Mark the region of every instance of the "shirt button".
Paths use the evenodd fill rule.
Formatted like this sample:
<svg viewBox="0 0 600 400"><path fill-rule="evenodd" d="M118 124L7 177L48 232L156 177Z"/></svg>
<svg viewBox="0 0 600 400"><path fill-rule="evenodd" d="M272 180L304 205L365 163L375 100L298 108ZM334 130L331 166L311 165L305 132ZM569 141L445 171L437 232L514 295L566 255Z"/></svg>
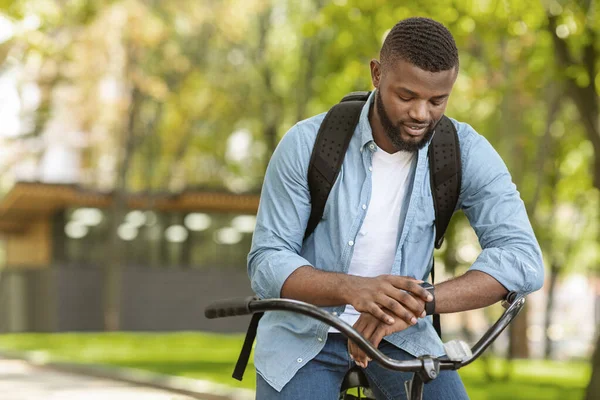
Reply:
<svg viewBox="0 0 600 400"><path fill-rule="evenodd" d="M300 363L304 360L302 358L298 358L297 361L299 363Z"/></svg>
<svg viewBox="0 0 600 400"><path fill-rule="evenodd" d="M336 316L339 314L336 312L332 312L333 315Z"/></svg>
<svg viewBox="0 0 600 400"><path fill-rule="evenodd" d="M365 211L367 207L364 203L362 206L363 211L364 209Z"/></svg>
<svg viewBox="0 0 600 400"><path fill-rule="evenodd" d="M324 340L320 337L319 337L316 339L320 342L321 342Z"/></svg>
<svg viewBox="0 0 600 400"><path fill-rule="evenodd" d="M373 150L375 149L375 145L371 143L369 146L370 149Z"/></svg>
<svg viewBox="0 0 600 400"><path fill-rule="evenodd" d="M354 244L354 243L352 240L348 242L349 247L350 246L353 246Z"/></svg>
<svg viewBox="0 0 600 400"><path fill-rule="evenodd" d="M372 171L373 170L372 166L369 166L369 171Z"/></svg>

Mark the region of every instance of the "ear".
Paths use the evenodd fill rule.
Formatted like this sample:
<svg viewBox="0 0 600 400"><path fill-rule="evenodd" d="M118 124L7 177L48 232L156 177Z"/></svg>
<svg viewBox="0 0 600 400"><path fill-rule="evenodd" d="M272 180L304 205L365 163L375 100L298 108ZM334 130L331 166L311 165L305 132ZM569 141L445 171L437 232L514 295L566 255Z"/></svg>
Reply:
<svg viewBox="0 0 600 400"><path fill-rule="evenodd" d="M371 76L373 87L378 88L380 83L382 70L381 65L378 60L372 59L370 63Z"/></svg>

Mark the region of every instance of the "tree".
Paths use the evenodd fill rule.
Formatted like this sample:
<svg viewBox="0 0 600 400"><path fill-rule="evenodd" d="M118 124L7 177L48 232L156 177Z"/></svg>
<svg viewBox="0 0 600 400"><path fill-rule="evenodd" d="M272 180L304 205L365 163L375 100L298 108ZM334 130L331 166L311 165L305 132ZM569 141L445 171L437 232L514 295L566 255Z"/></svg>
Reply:
<svg viewBox="0 0 600 400"><path fill-rule="evenodd" d="M568 7L563 7L558 3L554 3L547 9L548 29L552 37L557 65L567 88L567 94L576 106L588 139L593 146L594 160L593 165L594 187L600 191L600 110L599 105L600 83L599 57L597 48L599 24L596 14L596 5L594 1L567 2ZM600 360L598 356L600 345L599 335L593 360L593 371L586 398L590 400L600 392L600 379L594 379L600 372Z"/></svg>

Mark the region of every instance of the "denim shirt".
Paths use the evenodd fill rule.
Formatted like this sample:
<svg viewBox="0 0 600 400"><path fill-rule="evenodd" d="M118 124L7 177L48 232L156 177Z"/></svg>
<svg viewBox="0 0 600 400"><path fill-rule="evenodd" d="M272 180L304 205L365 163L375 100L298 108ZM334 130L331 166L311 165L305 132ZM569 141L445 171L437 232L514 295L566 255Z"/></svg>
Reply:
<svg viewBox="0 0 600 400"><path fill-rule="evenodd" d="M338 176L327 201L322 219L311 236L304 240L304 234L311 210L311 203L307 180L309 160L324 113L298 123L285 134L273 154L265 175L251 250L248 256L248 272L254 292L261 298L278 298L285 280L299 267L309 265L324 271L347 273L353 252L353 244L359 232L368 208L372 185L371 168L373 152L380 151L374 141L368 115L374 91L364 107ZM529 222L524 205L504 163L488 141L467 124L452 120L457 129L461 151L462 184L457 207L463 210L478 236L482 251L470 269L484 272L492 276L508 290L526 293L539 289L543 283L543 268L541 251ZM261 320L258 329L254 360L257 372L279 392L299 369L320 352L327 339L328 325L302 315L279 311L266 313ZM399 232L392 274L426 280L430 272L435 236L433 199L430 184L426 145L414 159L409 178L409 185L399 221ZM442 343L432 326L431 318L419 319L417 324L384 339L415 356L428 354L438 356L444 353ZM343 306L323 308L330 312L340 314L345 310Z"/></svg>

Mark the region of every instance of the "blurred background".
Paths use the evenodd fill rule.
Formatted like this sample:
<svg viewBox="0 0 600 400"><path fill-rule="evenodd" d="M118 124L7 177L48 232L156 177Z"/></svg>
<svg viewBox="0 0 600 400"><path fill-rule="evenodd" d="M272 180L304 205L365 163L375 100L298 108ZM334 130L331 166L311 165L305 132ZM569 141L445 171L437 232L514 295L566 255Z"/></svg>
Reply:
<svg viewBox="0 0 600 400"><path fill-rule="evenodd" d="M0 0L0 350L43 353L46 358L138 368L252 388L254 383L251 370L242 384L228 378L249 319L206 321L201 311L210 300L250 294L246 265L264 171L277 142L295 122L327 110L349 91L372 90L368 62L376 57L385 36L396 22L410 16L428 16L446 25L454 35L460 54L460 72L446 113L468 123L489 140L504 159L523 198L545 257L546 281L543 289L528 297L528 307L483 360L462 373L472 398L600 398L600 355L597 330L600 323L600 3L596 0L447 0L431 1L335 0ZM479 243L463 214L454 217L437 263L441 280L464 272L480 253ZM499 307L443 317L444 339L459 337L473 342L500 313Z"/></svg>

